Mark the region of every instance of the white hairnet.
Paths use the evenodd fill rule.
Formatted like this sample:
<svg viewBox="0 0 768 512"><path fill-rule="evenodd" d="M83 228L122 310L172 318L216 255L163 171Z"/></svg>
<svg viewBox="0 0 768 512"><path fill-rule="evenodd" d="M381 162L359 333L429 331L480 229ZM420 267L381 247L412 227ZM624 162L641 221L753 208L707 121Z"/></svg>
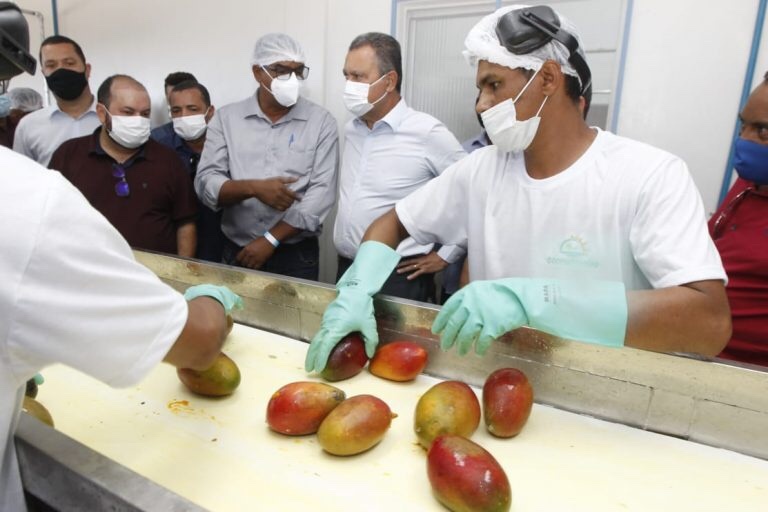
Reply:
<svg viewBox="0 0 768 512"><path fill-rule="evenodd" d="M554 40L539 48L527 54L519 55L511 53L500 42L495 30L499 19L505 14L511 11L531 7L527 5L518 4L499 9L481 19L470 31L465 40L465 49L463 55L471 66L476 67L479 60L485 60L492 63L512 68L522 68L535 71L539 69L547 59L558 62L561 66L563 73L577 78L581 85L581 80L574 67L570 64L569 59L570 54L567 48L559 42ZM575 37L579 44L579 52L583 55L583 47L581 39L577 32L575 25L562 15L556 12L560 22L560 27Z"/></svg>
<svg viewBox="0 0 768 512"><path fill-rule="evenodd" d="M10 89L7 94L11 102L11 109L17 109L26 112L31 112L42 108L43 104L42 97L38 92L33 89L24 87Z"/></svg>
<svg viewBox="0 0 768 512"><path fill-rule="evenodd" d="M270 33L259 38L255 44L251 61L251 65L267 66L280 61L291 61L301 63L305 63L305 55L299 43L291 37L286 34L280 33Z"/></svg>

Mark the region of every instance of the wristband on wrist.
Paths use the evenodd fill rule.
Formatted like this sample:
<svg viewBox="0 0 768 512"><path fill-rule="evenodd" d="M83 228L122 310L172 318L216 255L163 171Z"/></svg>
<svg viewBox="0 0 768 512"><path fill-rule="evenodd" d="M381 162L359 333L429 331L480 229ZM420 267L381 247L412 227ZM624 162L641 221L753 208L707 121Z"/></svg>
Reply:
<svg viewBox="0 0 768 512"><path fill-rule="evenodd" d="M266 231L262 236L266 239L276 248L280 245L280 241L276 238L268 231Z"/></svg>

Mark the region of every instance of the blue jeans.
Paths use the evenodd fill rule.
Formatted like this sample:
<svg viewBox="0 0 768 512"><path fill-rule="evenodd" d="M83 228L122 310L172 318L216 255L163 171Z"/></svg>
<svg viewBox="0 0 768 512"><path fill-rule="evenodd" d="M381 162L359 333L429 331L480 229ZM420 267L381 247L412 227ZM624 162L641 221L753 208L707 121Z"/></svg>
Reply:
<svg viewBox="0 0 768 512"><path fill-rule="evenodd" d="M283 243L276 248L274 254L257 270L287 276L317 281L319 274L319 246L317 237L312 237L293 244ZM236 256L243 248L225 237L225 241L222 258L222 263L234 266L241 266L236 260Z"/></svg>

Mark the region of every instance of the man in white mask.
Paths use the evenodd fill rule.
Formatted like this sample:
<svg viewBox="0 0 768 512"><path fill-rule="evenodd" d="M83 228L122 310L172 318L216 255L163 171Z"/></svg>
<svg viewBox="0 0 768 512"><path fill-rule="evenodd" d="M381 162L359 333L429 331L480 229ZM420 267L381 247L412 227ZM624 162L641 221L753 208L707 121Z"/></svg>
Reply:
<svg viewBox="0 0 768 512"><path fill-rule="evenodd" d="M364 331L371 352L377 343L369 297L378 291L377 276L400 259L393 249L407 235L421 243L457 244L467 246L470 283L448 299L431 328L440 337L443 350L456 346L460 355L472 351L482 355L496 338L523 325L564 338L613 347L629 346L653 350L716 355L730 338L731 319L724 287L726 275L707 229L702 201L684 162L667 152L588 126L582 117L589 100L590 75L574 25L547 6L513 6L503 8L477 22L465 39L465 54L470 64L477 67L478 109L493 145L479 149L406 198L370 226L349 274L338 284L340 294L327 310L307 356L307 370L323 370L334 342L349 331Z"/></svg>
<svg viewBox="0 0 768 512"><path fill-rule="evenodd" d="M160 143L174 150L181 159L192 181L195 177L206 137L207 127L215 112L215 108L211 103L210 93L207 88L196 80L187 80L172 86L168 93L169 111L172 121L152 130L150 137ZM220 263L222 254L224 240L221 231L221 213L214 211L198 200L197 237L196 258Z"/></svg>
<svg viewBox="0 0 768 512"><path fill-rule="evenodd" d="M106 79L98 89L96 111L101 124L92 134L67 141L54 152L48 167L59 171L82 192L89 202L107 218L132 247L191 257L195 256L197 203L191 181L180 159L173 150L149 138L151 105L149 96L143 85L127 75L115 75Z"/></svg>
<svg viewBox="0 0 768 512"><path fill-rule="evenodd" d="M251 61L251 69L258 85L257 91L243 100L221 107L209 124L204 148L195 181L195 188L203 203L216 210L223 210L222 229L225 237L222 263L317 281L319 270L319 237L323 222L335 202L338 167L338 133L336 121L329 111L301 96L301 85L310 75L302 47L287 34L273 33L262 36L256 43Z"/></svg>
<svg viewBox="0 0 768 512"><path fill-rule="evenodd" d="M343 71L346 81L343 98L346 107L354 117L345 127L345 145L340 178L340 194L334 232L334 243L339 256L338 277L345 272L355 258L363 236L370 223L393 207L395 203L443 172L446 168L466 155L458 141L440 121L429 115L410 108L400 94L402 75L400 46L396 39L384 33L365 33L354 39L347 54ZM464 252L460 247L444 246L435 252L433 244L419 244L410 239L398 245L398 252L404 259L395 273L384 275L383 293L413 300L426 301L435 295L434 274L463 256Z"/></svg>

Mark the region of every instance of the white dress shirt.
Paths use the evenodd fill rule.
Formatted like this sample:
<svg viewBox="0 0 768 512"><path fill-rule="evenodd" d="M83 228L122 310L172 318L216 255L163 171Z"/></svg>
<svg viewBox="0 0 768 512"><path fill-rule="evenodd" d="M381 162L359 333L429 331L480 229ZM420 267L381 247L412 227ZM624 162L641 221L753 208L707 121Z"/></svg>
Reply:
<svg viewBox="0 0 768 512"><path fill-rule="evenodd" d="M88 110L76 118L60 110L57 103L45 108L31 113L22 118L15 130L13 150L34 160L47 167L53 153L64 142L71 139L91 134L100 124L95 108L97 101L95 96Z"/></svg>
<svg viewBox="0 0 768 512"><path fill-rule="evenodd" d="M466 156L459 142L442 123L430 115L410 109L402 99L390 112L369 129L363 120L352 119L345 127L345 145L340 176L340 184L338 208L334 231L334 241L337 252L342 256L350 259L354 258L365 232L371 223L394 207L397 202L440 174L450 165ZM419 245L409 237L398 246L397 251L403 257L424 255L432 250L433 244ZM465 253L461 247L443 246L438 252L441 258L450 263L460 258Z"/></svg>

